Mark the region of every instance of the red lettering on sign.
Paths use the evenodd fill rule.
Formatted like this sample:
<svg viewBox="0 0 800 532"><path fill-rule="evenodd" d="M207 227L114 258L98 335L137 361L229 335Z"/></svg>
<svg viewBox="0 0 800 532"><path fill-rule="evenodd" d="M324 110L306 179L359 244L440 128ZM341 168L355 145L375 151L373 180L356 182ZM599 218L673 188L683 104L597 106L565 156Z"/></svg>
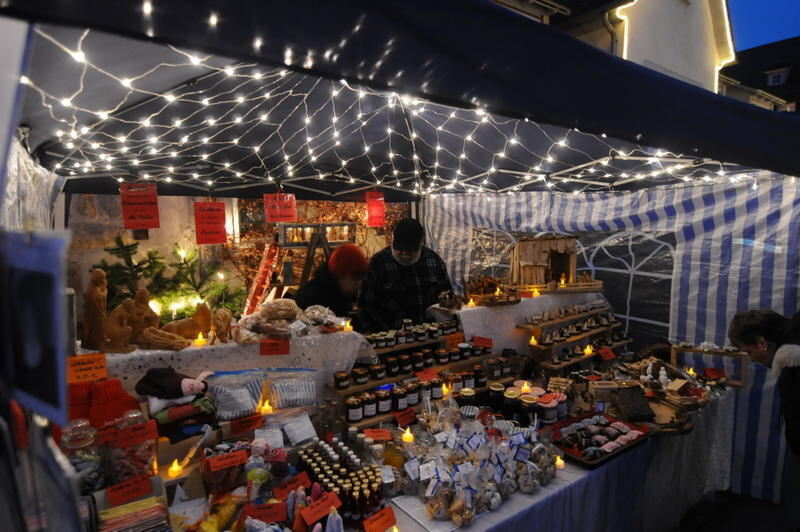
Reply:
<svg viewBox="0 0 800 532"><path fill-rule="evenodd" d="M406 427L416 422L417 418L415 408L410 407L403 411L394 413L394 416L398 426Z"/></svg>
<svg viewBox="0 0 800 532"><path fill-rule="evenodd" d="M260 355L264 356L279 355L288 355L290 352L290 340L284 340L264 339L260 341Z"/></svg>
<svg viewBox="0 0 800 532"><path fill-rule="evenodd" d="M362 522L363 524L365 532L384 532L393 526L397 523L395 515L391 506L388 506Z"/></svg>
<svg viewBox="0 0 800 532"><path fill-rule="evenodd" d="M139 229L160 228L158 205L157 187L155 183L129 183L120 185L120 194L124 227L126 229Z"/></svg>
<svg viewBox="0 0 800 532"><path fill-rule="evenodd" d="M493 347L493 342L491 338L487 338L478 336L473 336L470 342L474 345L490 349Z"/></svg>
<svg viewBox="0 0 800 532"><path fill-rule="evenodd" d="M152 493L152 484L149 475L143 475L111 486L106 489L106 497L109 507L118 506L146 496Z"/></svg>
<svg viewBox="0 0 800 532"><path fill-rule="evenodd" d="M519 291L519 296L522 298L533 298L533 292L531 291Z"/></svg>
<svg viewBox="0 0 800 532"><path fill-rule="evenodd" d="M287 518L287 509L285 503L267 503L258 505L249 504L244 507L243 512L244 516L259 520L266 523L277 523L285 521Z"/></svg>
<svg viewBox="0 0 800 532"><path fill-rule="evenodd" d="M116 446L120 448L125 448L140 444L149 440L157 440L158 436L156 420L150 420L146 422L122 428L117 432Z"/></svg>
<svg viewBox="0 0 800 532"><path fill-rule="evenodd" d="M364 429L363 432L367 438L371 438L375 441L387 441L392 440L392 435L389 429Z"/></svg>
<svg viewBox="0 0 800 532"><path fill-rule="evenodd" d="M291 222L297 220L297 214L295 196L292 194L277 193L279 194L264 194L265 221L268 223L283 222Z"/></svg>
<svg viewBox="0 0 800 532"><path fill-rule="evenodd" d="M223 244L227 242L227 235L225 225L225 206L224 202L212 202L195 202L194 207L196 240L197 244Z"/></svg>
<svg viewBox="0 0 800 532"><path fill-rule="evenodd" d="M239 450L234 452L221 455L209 458L206 460L208 467L212 471L217 471L242 465L246 463L248 459L247 451L243 450Z"/></svg>
<svg viewBox="0 0 800 532"><path fill-rule="evenodd" d="M445 344L447 349L452 349L457 348L459 343L465 343L465 337L463 332L458 332L453 334L447 335L445 338Z"/></svg>
<svg viewBox="0 0 800 532"><path fill-rule="evenodd" d="M384 196L381 192L375 191L366 191L367 213L367 227L383 227L385 224L385 205Z"/></svg>
<svg viewBox="0 0 800 532"><path fill-rule="evenodd" d="M290 493L300 487L309 488L311 487L311 482L306 472L302 472L279 485L273 489L273 494L277 499L286 500Z"/></svg>
<svg viewBox="0 0 800 532"><path fill-rule="evenodd" d="M79 355L67 358L67 383L89 382L107 379L106 355L102 353L96 353L94 354Z"/></svg>
<svg viewBox="0 0 800 532"><path fill-rule="evenodd" d="M430 368L427 368L423 370L415 373L415 374L419 379L421 381L426 382L438 377L438 373L434 370Z"/></svg>
<svg viewBox="0 0 800 532"><path fill-rule="evenodd" d="M230 421L230 425L231 435L234 435L252 431L262 426L264 422L264 416L261 414L255 414L247 417L236 419Z"/></svg>
<svg viewBox="0 0 800 532"><path fill-rule="evenodd" d="M304 520L309 527L324 517L328 515L331 510L331 507L338 508L341 506L341 502L334 492L325 492L319 499L307 507L301 510L301 514Z"/></svg>

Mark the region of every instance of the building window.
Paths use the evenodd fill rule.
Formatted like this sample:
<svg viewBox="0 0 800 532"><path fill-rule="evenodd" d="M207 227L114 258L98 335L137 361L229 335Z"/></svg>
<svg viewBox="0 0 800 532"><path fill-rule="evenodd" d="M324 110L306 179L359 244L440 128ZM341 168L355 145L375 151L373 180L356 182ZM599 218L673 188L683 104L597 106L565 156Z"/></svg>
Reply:
<svg viewBox="0 0 800 532"><path fill-rule="evenodd" d="M783 85L787 80L789 72L788 68L784 69L766 72L767 78L767 86L776 86Z"/></svg>

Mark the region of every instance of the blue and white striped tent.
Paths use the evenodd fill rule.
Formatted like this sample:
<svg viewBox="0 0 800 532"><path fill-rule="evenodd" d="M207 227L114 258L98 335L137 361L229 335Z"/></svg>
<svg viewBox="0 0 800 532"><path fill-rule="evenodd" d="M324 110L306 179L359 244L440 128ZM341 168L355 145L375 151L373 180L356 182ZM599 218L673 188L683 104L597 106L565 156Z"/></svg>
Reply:
<svg viewBox="0 0 800 532"><path fill-rule="evenodd" d="M669 339L697 344L707 341L724 346L728 323L737 310L766 307L789 316L798 310L800 189L790 178L762 173L751 176L756 184L660 187L631 192L571 194L536 192L501 195L480 194L428 196L424 203L424 219L430 245L444 258L454 282L465 278L470 260L470 236L472 229L500 230L509 232L668 231L677 234L669 322ZM785 453L775 381L764 366L751 365L748 387L737 392L735 436L732 470L732 490L772 501L779 499ZM706 364L723 365L721 361L704 361L701 354L690 362L698 368Z"/></svg>

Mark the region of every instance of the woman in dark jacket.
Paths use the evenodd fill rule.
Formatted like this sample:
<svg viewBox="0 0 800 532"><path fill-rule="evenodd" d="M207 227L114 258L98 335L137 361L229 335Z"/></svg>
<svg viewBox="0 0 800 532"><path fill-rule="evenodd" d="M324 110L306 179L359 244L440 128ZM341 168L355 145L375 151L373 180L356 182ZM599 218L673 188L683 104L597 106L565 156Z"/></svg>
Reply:
<svg viewBox="0 0 800 532"><path fill-rule="evenodd" d="M352 244L345 244L335 249L327 262L322 264L315 272L312 279L302 285L295 296L295 300L300 308L305 309L313 305L321 305L328 308L338 316L343 317L349 317L355 304L357 295L367 271L368 267L367 257L359 247Z"/></svg>

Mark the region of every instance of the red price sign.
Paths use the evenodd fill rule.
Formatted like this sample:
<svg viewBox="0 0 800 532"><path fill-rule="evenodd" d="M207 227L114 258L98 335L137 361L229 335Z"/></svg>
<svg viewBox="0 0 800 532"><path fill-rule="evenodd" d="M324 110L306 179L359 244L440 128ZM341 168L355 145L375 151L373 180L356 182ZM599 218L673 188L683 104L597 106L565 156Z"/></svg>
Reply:
<svg viewBox="0 0 800 532"><path fill-rule="evenodd" d="M230 424L231 435L241 434L252 431L262 426L264 422L264 417L261 413L246 417L232 420L231 419Z"/></svg>
<svg viewBox="0 0 800 532"><path fill-rule="evenodd" d="M258 505L249 504L244 507L243 512L244 516L259 520L266 523L277 523L286 521L287 517L287 509L285 503L267 503Z"/></svg>
<svg viewBox="0 0 800 532"><path fill-rule="evenodd" d="M116 446L119 448L125 448L140 444L149 440L156 440L158 436L156 420L150 420L145 423L134 425L120 429L117 434Z"/></svg>
<svg viewBox="0 0 800 532"><path fill-rule="evenodd" d="M220 471L220 470L238 466L246 463L248 459L247 451L243 450L239 450L234 452L213 457L207 459L208 468L212 471Z"/></svg>
<svg viewBox="0 0 800 532"><path fill-rule="evenodd" d="M392 440L392 436L391 432L387 429L364 429L363 432L367 438L371 438L375 441L387 441Z"/></svg>
<svg viewBox="0 0 800 532"><path fill-rule="evenodd" d="M264 194L265 221L268 223L297 221L297 213L295 197L293 194L277 193L279 194Z"/></svg>
<svg viewBox="0 0 800 532"><path fill-rule="evenodd" d="M384 532L393 526L397 523L392 506L387 506L382 510L365 520L363 522L365 532Z"/></svg>
<svg viewBox="0 0 800 532"><path fill-rule="evenodd" d="M288 355L290 352L290 340L284 340L264 339L260 341L260 355L264 356L281 355Z"/></svg>
<svg viewBox="0 0 800 532"><path fill-rule="evenodd" d="M319 499L307 507L301 510L302 518L309 527L324 517L328 515L332 507L339 508L342 503L334 492L325 492Z"/></svg>
<svg viewBox="0 0 800 532"><path fill-rule="evenodd" d="M106 359L105 354L101 353L74 356L67 358L67 383L91 382L106 379L107 375Z"/></svg>
<svg viewBox="0 0 800 532"><path fill-rule="evenodd" d="M120 192L123 220L125 229L141 229L160 228L157 189L155 183L129 183L120 185Z"/></svg>
<svg viewBox="0 0 800 532"><path fill-rule="evenodd" d="M465 343L465 337L463 332L458 332L453 334L447 335L445 338L445 343L447 350L457 348L459 343Z"/></svg>
<svg viewBox="0 0 800 532"><path fill-rule="evenodd" d="M385 224L385 205L384 196L381 192L375 191L366 191L367 213L367 227L383 227Z"/></svg>
<svg viewBox="0 0 800 532"><path fill-rule="evenodd" d="M415 408L410 407L403 411L394 413L394 416L398 425L402 427L406 427L416 422L417 418Z"/></svg>
<svg viewBox="0 0 800 532"><path fill-rule="evenodd" d="M609 361L614 359L618 357L617 356L612 349L605 347L600 349L599 349L598 353L604 361Z"/></svg>
<svg viewBox="0 0 800 532"><path fill-rule="evenodd" d="M109 425L104 427L97 430L95 437L95 442L99 445L108 444L116 440L117 438L118 429L113 425Z"/></svg>
<svg viewBox="0 0 800 532"><path fill-rule="evenodd" d="M530 291L519 291L519 296L522 298L533 298L533 293Z"/></svg>
<svg viewBox="0 0 800 532"><path fill-rule="evenodd" d="M473 345L490 349L493 347L493 342L491 338L480 337L478 336L472 336L471 342Z"/></svg>
<svg viewBox="0 0 800 532"><path fill-rule="evenodd" d="M430 368L427 368L423 370L415 373L415 374L419 379L421 381L426 382L438 377L438 373L434 370Z"/></svg>
<svg viewBox="0 0 800 532"><path fill-rule="evenodd" d="M288 498L290 492L295 490L300 487L309 488L311 487L311 482L306 472L302 472L279 485L273 489L273 494L277 499L284 500Z"/></svg>
<svg viewBox="0 0 800 532"><path fill-rule="evenodd" d="M195 202L194 207L196 238L197 244L223 244L227 242L227 235L225 227L225 206L224 202L212 202Z"/></svg>
<svg viewBox="0 0 800 532"><path fill-rule="evenodd" d="M106 489L106 497L109 507L118 506L149 495L152 491L152 484L149 475L144 475L113 485Z"/></svg>

